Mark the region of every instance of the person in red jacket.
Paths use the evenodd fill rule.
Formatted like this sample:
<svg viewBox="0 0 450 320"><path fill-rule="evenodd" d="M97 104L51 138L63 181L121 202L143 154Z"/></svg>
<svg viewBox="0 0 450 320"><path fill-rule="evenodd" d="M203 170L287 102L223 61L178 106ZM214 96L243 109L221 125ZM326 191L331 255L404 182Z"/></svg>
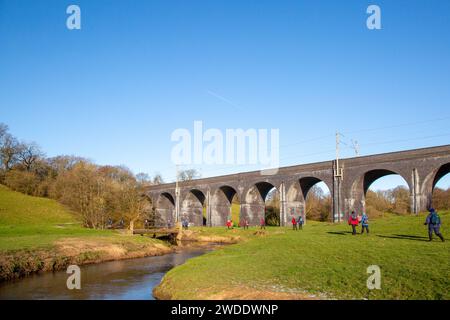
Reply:
<svg viewBox="0 0 450 320"><path fill-rule="evenodd" d="M293 230L298 230L297 227L297 222L295 218L296 217L292 217L292 221L291 221L293 226Z"/></svg>
<svg viewBox="0 0 450 320"><path fill-rule="evenodd" d="M264 218L261 218L260 221L260 225L261 229L266 229L266 223Z"/></svg>
<svg viewBox="0 0 450 320"><path fill-rule="evenodd" d="M348 224L352 226L352 234L355 235L357 234L356 230L356 226L359 225L359 222L357 214L356 215L355 211L352 211L352 212L349 218L348 223Z"/></svg>

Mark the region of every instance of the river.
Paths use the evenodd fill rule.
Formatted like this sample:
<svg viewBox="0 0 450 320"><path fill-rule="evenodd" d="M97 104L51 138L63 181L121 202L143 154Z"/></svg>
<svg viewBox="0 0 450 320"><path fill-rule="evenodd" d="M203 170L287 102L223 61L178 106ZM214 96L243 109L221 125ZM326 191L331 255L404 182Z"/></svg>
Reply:
<svg viewBox="0 0 450 320"><path fill-rule="evenodd" d="M68 290L66 284L69 275L65 271L41 273L13 281L5 282L0 284L0 299L26 299L41 300L50 299L65 300L69 299L88 300L154 300L152 291L161 281L164 275L171 269L183 263L189 259L203 254L213 249L212 244L209 248L195 247L180 248L177 253L168 254L163 256L108 262L81 266L81 290Z"/></svg>

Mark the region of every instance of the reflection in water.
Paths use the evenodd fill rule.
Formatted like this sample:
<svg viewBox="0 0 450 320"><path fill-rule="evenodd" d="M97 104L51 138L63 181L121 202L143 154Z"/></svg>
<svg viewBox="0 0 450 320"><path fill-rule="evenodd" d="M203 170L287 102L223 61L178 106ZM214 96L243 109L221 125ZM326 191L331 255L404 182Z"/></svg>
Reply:
<svg viewBox="0 0 450 320"><path fill-rule="evenodd" d="M206 253L206 249L191 249L159 257L152 257L137 259L108 262L91 265L81 266L81 290L67 290L66 282L69 275L62 271L53 273L49 272L28 277L15 281L0 284L0 299L85 299L98 300L102 299L109 300L153 300L152 289L159 284L166 272L174 267L183 263L188 259Z"/></svg>

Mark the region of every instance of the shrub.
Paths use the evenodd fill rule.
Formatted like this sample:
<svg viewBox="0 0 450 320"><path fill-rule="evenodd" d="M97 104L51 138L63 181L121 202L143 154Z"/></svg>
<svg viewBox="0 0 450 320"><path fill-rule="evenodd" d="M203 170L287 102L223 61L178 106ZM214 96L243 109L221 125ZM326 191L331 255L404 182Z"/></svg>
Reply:
<svg viewBox="0 0 450 320"><path fill-rule="evenodd" d="M39 186L40 180L34 172L15 170L9 170L5 175L5 184L13 190L24 193L30 195L39 195Z"/></svg>

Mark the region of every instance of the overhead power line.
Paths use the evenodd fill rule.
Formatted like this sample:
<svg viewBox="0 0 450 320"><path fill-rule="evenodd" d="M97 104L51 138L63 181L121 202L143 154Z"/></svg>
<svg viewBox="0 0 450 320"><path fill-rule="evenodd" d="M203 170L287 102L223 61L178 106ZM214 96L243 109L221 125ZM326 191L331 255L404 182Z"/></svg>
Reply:
<svg viewBox="0 0 450 320"><path fill-rule="evenodd" d="M358 133L375 131L387 129L397 128L422 124L446 120L450 120L450 116L447 116L443 117L431 119L421 121L406 123L395 125L386 126L357 130L353 131L345 132L345 134L351 134Z"/></svg>

